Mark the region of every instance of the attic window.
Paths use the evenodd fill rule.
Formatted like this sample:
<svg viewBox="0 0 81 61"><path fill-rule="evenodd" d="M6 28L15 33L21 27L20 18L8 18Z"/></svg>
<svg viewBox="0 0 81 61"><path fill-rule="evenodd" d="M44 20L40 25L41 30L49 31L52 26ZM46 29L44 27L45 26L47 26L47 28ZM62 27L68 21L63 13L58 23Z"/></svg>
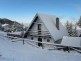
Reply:
<svg viewBox="0 0 81 61"><path fill-rule="evenodd" d="M56 26L59 31L59 18L56 18Z"/></svg>

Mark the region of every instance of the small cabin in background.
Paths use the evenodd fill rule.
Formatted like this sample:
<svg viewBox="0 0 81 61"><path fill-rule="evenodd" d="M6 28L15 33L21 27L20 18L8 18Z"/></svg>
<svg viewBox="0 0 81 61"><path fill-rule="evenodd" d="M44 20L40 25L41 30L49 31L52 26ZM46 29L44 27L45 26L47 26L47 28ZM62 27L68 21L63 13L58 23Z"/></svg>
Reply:
<svg viewBox="0 0 81 61"><path fill-rule="evenodd" d="M55 15L51 15L45 14L37 13L31 23L24 36L24 38L27 38L35 41L44 42L57 43L61 43L59 41L64 37L62 36L67 36L68 34L67 30L66 29L61 23L59 17L53 16ZM38 43L38 46L42 46L42 44L40 43Z"/></svg>
<svg viewBox="0 0 81 61"><path fill-rule="evenodd" d="M4 31L9 32L16 30L15 29L15 27L11 25L7 24L3 24L2 26L4 30Z"/></svg>

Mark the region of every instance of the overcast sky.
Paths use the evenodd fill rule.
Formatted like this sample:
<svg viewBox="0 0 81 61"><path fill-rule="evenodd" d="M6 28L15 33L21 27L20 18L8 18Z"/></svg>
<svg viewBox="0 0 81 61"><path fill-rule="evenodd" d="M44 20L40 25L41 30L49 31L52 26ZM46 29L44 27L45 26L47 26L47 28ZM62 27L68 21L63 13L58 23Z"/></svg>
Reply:
<svg viewBox="0 0 81 61"><path fill-rule="evenodd" d="M6 18L10 19L14 21L23 22L24 23L31 22L31 20L32 20L36 13L43 13L55 15L60 17L61 19L60 20L64 22L64 21L69 20L78 20L81 14L81 0L0 0L0 18Z"/></svg>

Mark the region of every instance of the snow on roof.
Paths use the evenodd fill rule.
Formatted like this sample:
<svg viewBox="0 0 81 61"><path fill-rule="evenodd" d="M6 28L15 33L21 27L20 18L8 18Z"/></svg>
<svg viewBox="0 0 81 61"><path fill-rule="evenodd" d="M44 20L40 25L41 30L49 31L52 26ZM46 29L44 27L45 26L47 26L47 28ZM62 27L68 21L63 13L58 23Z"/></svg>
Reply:
<svg viewBox="0 0 81 61"><path fill-rule="evenodd" d="M67 36L68 34L66 28L59 22L60 29L59 31L56 27L56 19L57 17L53 15L49 15L45 14L37 13L35 17L34 16L34 20L38 15L38 17L44 24L50 33L52 37L53 37L55 41L60 39L64 36ZM32 22L30 25L31 27ZM33 19L32 23L34 21Z"/></svg>
<svg viewBox="0 0 81 61"><path fill-rule="evenodd" d="M25 33L25 31L18 31L20 32L16 31L18 32L12 32L8 34L10 34L21 35Z"/></svg>
<svg viewBox="0 0 81 61"><path fill-rule="evenodd" d="M77 30L81 30L81 28L77 26Z"/></svg>
<svg viewBox="0 0 81 61"><path fill-rule="evenodd" d="M61 44L67 46L77 47L81 47L81 37L69 37L65 36L67 37L64 36L62 41Z"/></svg>
<svg viewBox="0 0 81 61"><path fill-rule="evenodd" d="M78 36L80 36L81 32L81 28L77 26L77 28L76 28Z"/></svg>
<svg viewBox="0 0 81 61"><path fill-rule="evenodd" d="M2 27L9 25L10 24L3 24Z"/></svg>

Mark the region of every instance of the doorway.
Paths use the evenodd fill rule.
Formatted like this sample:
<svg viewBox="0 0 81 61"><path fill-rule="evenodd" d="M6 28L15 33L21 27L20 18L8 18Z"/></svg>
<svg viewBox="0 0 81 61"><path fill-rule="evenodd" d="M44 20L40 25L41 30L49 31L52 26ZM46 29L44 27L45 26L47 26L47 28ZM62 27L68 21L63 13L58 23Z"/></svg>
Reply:
<svg viewBox="0 0 81 61"><path fill-rule="evenodd" d="M80 36L78 37L81 37L81 33Z"/></svg>
<svg viewBox="0 0 81 61"><path fill-rule="evenodd" d="M42 38L40 37L38 37L38 41L41 42L42 42ZM42 46L42 43L38 43L38 46Z"/></svg>

